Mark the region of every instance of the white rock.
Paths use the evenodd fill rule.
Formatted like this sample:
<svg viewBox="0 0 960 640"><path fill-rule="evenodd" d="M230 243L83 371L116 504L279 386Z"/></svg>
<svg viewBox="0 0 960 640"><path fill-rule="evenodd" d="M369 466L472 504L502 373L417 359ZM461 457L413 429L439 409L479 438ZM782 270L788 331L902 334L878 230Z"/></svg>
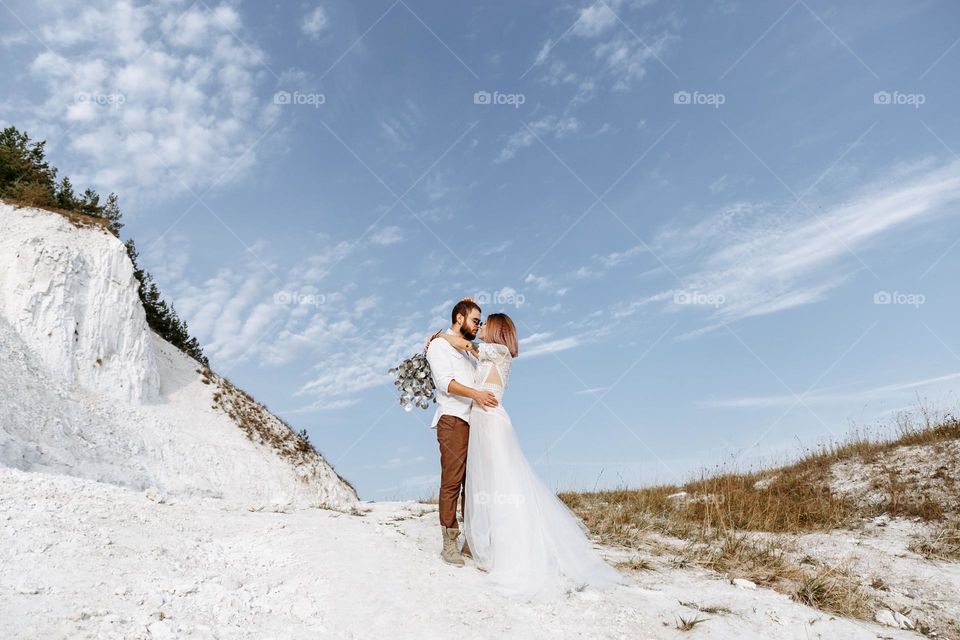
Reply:
<svg viewBox="0 0 960 640"><path fill-rule="evenodd" d="M174 631L166 620L161 620L152 623L146 628L152 637L162 640L173 639L175 636Z"/></svg>
<svg viewBox="0 0 960 640"><path fill-rule="evenodd" d="M768 489L777 479L779 475L773 475L756 481L753 485L753 489L763 490Z"/></svg>
<svg viewBox="0 0 960 640"><path fill-rule="evenodd" d="M891 627L910 630L914 629L914 623L908 618L899 612L888 609L880 609L874 613L874 620L880 624Z"/></svg>
<svg viewBox="0 0 960 640"><path fill-rule="evenodd" d="M184 595L196 593L198 589L198 585L195 583L185 583L174 587L170 590L172 594L179 595Z"/></svg>

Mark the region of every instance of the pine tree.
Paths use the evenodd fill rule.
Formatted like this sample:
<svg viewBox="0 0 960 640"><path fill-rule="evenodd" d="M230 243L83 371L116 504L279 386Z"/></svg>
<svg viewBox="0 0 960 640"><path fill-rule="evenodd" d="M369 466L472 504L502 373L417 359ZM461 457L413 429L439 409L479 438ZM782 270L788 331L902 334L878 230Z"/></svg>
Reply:
<svg viewBox="0 0 960 640"><path fill-rule="evenodd" d="M98 217L102 217L103 207L99 204L100 198L99 194L91 188L87 188L84 192L79 201L76 209L81 213L92 216Z"/></svg>
<svg viewBox="0 0 960 640"><path fill-rule="evenodd" d="M179 318L174 308L163 300L160 291L150 274L139 267L137 260L139 256L134 242L131 238L125 244L128 255L134 267L134 275L139 282L138 293L144 308L147 323L153 331L204 366L209 368L209 362L203 353L200 343L195 337L190 336L187 323Z"/></svg>
<svg viewBox="0 0 960 640"><path fill-rule="evenodd" d="M45 141L31 143L28 134L19 131L11 125L0 132L0 197L21 201L37 206L51 206L55 204L55 182L57 170L49 165L45 159Z"/></svg>
<svg viewBox="0 0 960 640"><path fill-rule="evenodd" d="M75 194L73 188L72 183L68 177L64 176L61 180L56 192L56 207L70 211L74 211L78 209L80 203Z"/></svg>
<svg viewBox="0 0 960 640"><path fill-rule="evenodd" d="M119 237L120 233L120 229L124 226L121 220L122 215L118 203L118 196L114 193L110 193L105 204L102 209L101 215L107 222L108 228L114 236Z"/></svg>

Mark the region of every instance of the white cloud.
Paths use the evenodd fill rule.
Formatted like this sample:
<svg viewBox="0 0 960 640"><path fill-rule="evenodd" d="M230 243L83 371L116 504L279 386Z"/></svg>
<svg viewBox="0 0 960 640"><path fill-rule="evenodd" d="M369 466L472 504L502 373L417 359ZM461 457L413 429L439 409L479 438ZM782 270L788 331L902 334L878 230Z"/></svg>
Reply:
<svg viewBox="0 0 960 640"><path fill-rule="evenodd" d="M549 332L536 332L526 337L522 338L521 343L529 348L529 346L547 340L552 334Z"/></svg>
<svg viewBox="0 0 960 640"><path fill-rule="evenodd" d="M583 341L582 336L574 336L570 337L549 341L540 341L532 347L527 347L529 340L522 341L520 347L520 352L521 356L527 359L567 350L579 346Z"/></svg>
<svg viewBox="0 0 960 640"><path fill-rule="evenodd" d="M69 172L76 184L90 184L103 191L116 190L129 202L144 193L161 196L207 188L219 180L233 181L257 161L256 141L277 121L278 111L262 90L265 57L245 30L239 12L228 4L191 6L186 0L140 5L127 0L103 0L91 2L61 2L41 5L47 11L36 19L47 23L38 29L40 38L49 44L49 49L38 44L39 50L28 67L29 75L45 89L45 97L33 106L30 115L43 123L36 135L56 141L75 155L57 163L69 168L71 164L89 169Z"/></svg>
<svg viewBox="0 0 960 640"><path fill-rule="evenodd" d="M849 392L814 392L800 395L803 404L835 404L845 406L876 399L887 400L894 396L903 392L960 379L960 372L918 380L895 383L873 388ZM726 408L761 408L802 406L794 395L775 395L773 396L745 397L720 400L713 400L699 403L703 406Z"/></svg>
<svg viewBox="0 0 960 640"><path fill-rule="evenodd" d="M539 138L548 137L559 140L580 130L580 122L574 117L559 117L550 115L523 126L516 133L511 136L495 161L499 163L512 159L520 149L531 146Z"/></svg>
<svg viewBox="0 0 960 640"><path fill-rule="evenodd" d="M301 24L301 29L303 33L313 38L317 38L329 27L329 19L326 12L322 6L318 6L305 15Z"/></svg>
<svg viewBox="0 0 960 640"><path fill-rule="evenodd" d="M394 146L398 148L406 148L411 142L422 127L423 115L420 109L409 97L391 109L387 115L383 116L380 122L380 132L383 137Z"/></svg>
<svg viewBox="0 0 960 640"><path fill-rule="evenodd" d="M577 21L572 31L574 34L585 37L595 37L603 33L617 23L617 16L605 2L598 2L587 7L581 10Z"/></svg>
<svg viewBox="0 0 960 640"><path fill-rule="evenodd" d="M588 388L581 390L575 392L575 395L598 395L607 390L610 387L598 387L594 388Z"/></svg>
<svg viewBox="0 0 960 640"><path fill-rule="evenodd" d="M598 259L603 266L607 268L612 268L630 260L632 258L636 256L647 252L647 247L640 245L636 245L628 249L620 252L614 252L598 257Z"/></svg>
<svg viewBox="0 0 960 640"><path fill-rule="evenodd" d="M570 31L572 37L546 41L537 53L533 66L542 66L541 80L552 86L569 85L577 89L570 105L578 105L591 99L597 94L600 83L616 91L627 91L644 78L651 64L663 64L669 44L678 37L673 34L681 27L676 17L670 17L651 21L648 16L638 17L636 10L653 3L645 1L626 3L616 0L607 2L595 2L581 9Z"/></svg>
<svg viewBox="0 0 960 640"><path fill-rule="evenodd" d="M532 273L529 273L524 280L524 283L533 285L537 290L545 290L551 288L552 284L550 279L545 276L538 276Z"/></svg>
<svg viewBox="0 0 960 640"><path fill-rule="evenodd" d="M188 321L191 333L198 338L211 361L220 370L251 360L269 368L309 363L308 376L294 394L303 404L293 412L329 410L355 405L357 392L380 385L389 386L388 368L417 350L428 332L425 314L412 314L385 326L376 320L379 297L352 284L320 290L321 278L331 263L341 255L347 243L331 241L316 254L284 266L271 259L269 246L255 245L238 264L220 267L213 276L197 283L188 279L190 265L176 256L190 254L189 246L175 238L165 238L143 250L142 262L149 271L164 274L158 284L168 300L173 301L180 316ZM167 268L154 269L153 265L172 265Z"/></svg>
<svg viewBox="0 0 960 640"><path fill-rule="evenodd" d="M481 255L486 256L494 255L502 253L508 249L512 245L513 241L508 239L498 243L482 245L478 250Z"/></svg>
<svg viewBox="0 0 960 640"><path fill-rule="evenodd" d="M367 465L368 468L376 468L390 470L397 469L418 464L427 460L424 456L413 456L411 457L395 456L381 464L377 465Z"/></svg>
<svg viewBox="0 0 960 640"><path fill-rule="evenodd" d="M597 45L594 50L594 57L603 63L606 70L614 79L613 90L626 90L631 88L635 82L643 79L646 75L648 66L655 61L659 61L666 52L667 46L672 38L666 35L658 37L651 43L640 42L633 34L628 32L620 34L611 40Z"/></svg>
<svg viewBox="0 0 960 640"><path fill-rule="evenodd" d="M658 252L671 267L679 268L678 260L697 262L692 274L683 277L684 285L621 306L624 315L651 302L703 299L704 305L689 306L711 309L713 319L727 321L772 313L823 300L827 294L869 263L871 250L880 239L911 224L956 210L960 200L960 160L938 166L930 161L922 161L895 170L814 215L800 205L785 208L738 203L688 230L671 230L661 233L657 240Z"/></svg>
<svg viewBox="0 0 960 640"><path fill-rule="evenodd" d="M379 228L370 234L370 241L374 244L384 246L400 243L405 239L402 229L396 226L387 226Z"/></svg>
<svg viewBox="0 0 960 640"><path fill-rule="evenodd" d="M542 46L538 52L534 64L537 65L541 64L546 59L554 45L553 39L548 39Z"/></svg>

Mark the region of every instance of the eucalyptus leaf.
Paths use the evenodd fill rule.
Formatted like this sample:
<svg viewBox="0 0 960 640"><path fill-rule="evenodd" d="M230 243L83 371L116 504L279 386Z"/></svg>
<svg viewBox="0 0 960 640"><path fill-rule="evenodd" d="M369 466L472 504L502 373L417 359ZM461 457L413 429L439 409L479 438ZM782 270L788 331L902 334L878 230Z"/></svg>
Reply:
<svg viewBox="0 0 960 640"><path fill-rule="evenodd" d="M400 393L399 403L406 411L410 411L414 406L425 410L429 408L431 403L436 403L436 388L433 382L431 371L425 354L421 352L406 359L388 370L388 374L395 378L394 385Z"/></svg>

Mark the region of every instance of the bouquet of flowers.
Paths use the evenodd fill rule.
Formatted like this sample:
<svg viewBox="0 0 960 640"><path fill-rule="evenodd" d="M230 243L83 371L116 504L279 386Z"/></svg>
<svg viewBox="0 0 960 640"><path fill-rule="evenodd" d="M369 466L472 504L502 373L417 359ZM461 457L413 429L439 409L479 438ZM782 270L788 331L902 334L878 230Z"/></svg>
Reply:
<svg viewBox="0 0 960 640"><path fill-rule="evenodd" d="M421 352L403 361L395 367L389 369L388 373L396 376L394 384L400 391L399 402L405 411L411 411L414 406L425 410L429 408L431 401L436 403L435 388L430 369L425 352Z"/></svg>

